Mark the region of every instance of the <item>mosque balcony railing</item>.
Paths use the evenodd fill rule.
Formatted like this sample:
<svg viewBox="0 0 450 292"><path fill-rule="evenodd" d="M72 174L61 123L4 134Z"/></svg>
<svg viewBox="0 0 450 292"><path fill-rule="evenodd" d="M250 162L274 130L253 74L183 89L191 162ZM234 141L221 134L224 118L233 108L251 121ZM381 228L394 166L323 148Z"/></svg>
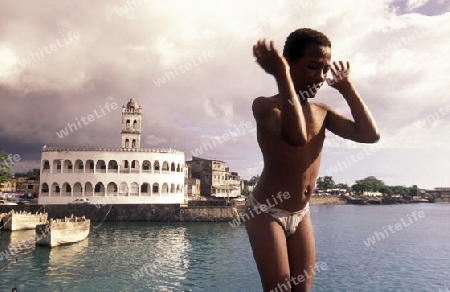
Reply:
<svg viewBox="0 0 450 292"><path fill-rule="evenodd" d="M184 154L184 152L182 151L170 148L138 148L140 149L134 148L123 148L101 147L53 147L45 145L42 148L42 152L59 152L76 151L80 152L84 151L99 152L140 152L161 153Z"/></svg>
<svg viewBox="0 0 450 292"><path fill-rule="evenodd" d="M122 133L129 134L140 134L141 132L141 130L136 128L125 128L127 129L123 129L122 132Z"/></svg>

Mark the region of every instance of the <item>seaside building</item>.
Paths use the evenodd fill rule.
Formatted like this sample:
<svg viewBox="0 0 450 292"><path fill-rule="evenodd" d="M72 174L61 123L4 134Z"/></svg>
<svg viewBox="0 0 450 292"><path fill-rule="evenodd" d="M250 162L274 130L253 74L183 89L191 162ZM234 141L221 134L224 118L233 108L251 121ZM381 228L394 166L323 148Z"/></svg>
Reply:
<svg viewBox="0 0 450 292"><path fill-rule="evenodd" d="M157 204L184 203L184 171L185 157L184 152L169 148L154 148L146 149L140 147L142 109L133 97L122 109L121 148L105 147L90 148L86 147L72 147L66 148L43 146L42 150L41 161L39 204L65 204L80 198L88 198L92 204Z"/></svg>
<svg viewBox="0 0 450 292"><path fill-rule="evenodd" d="M18 177L17 180L17 188L16 186L17 193L19 193L37 195L39 191L39 187L40 185L39 180L35 177L31 177L27 178L23 177Z"/></svg>
<svg viewBox="0 0 450 292"><path fill-rule="evenodd" d="M8 178L7 180L2 183L0 183L0 192L16 192L17 186L17 179L13 178Z"/></svg>
<svg viewBox="0 0 450 292"><path fill-rule="evenodd" d="M191 161L187 161L190 177L191 178L195 178L200 180L200 192L202 196L209 196L219 198L230 198L240 196L243 188L243 182L236 172L230 172L228 166L225 162L218 160L209 160L193 156Z"/></svg>
<svg viewBox="0 0 450 292"><path fill-rule="evenodd" d="M186 201L193 200L197 200L201 199L201 195L200 192L201 188L201 184L200 179L191 177L191 173L189 169L189 165L187 162L185 165L185 199Z"/></svg>
<svg viewBox="0 0 450 292"><path fill-rule="evenodd" d="M438 187L440 188L436 188L433 190L426 190L426 194L430 195L434 198L435 202L440 203L450 203L450 187Z"/></svg>

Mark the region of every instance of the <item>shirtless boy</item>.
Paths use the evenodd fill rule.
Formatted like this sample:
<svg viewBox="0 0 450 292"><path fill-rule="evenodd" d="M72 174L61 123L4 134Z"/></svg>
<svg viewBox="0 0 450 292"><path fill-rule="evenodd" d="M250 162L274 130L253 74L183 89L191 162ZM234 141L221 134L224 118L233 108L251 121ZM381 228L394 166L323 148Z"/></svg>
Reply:
<svg viewBox="0 0 450 292"><path fill-rule="evenodd" d="M319 168L326 129L341 137L362 143L375 143L380 139L380 135L371 114L350 80L350 64L342 62L331 64L331 43L325 35L315 30L303 28L292 32L286 41L282 56L271 41L268 45L265 40L259 40L252 50L257 62L266 72L274 77L278 87L278 94L271 97L259 97L254 100L252 108L257 125L257 137L264 161L264 169L251 197L247 201L247 212L252 212L252 219L246 221L246 227L264 291L310 291L313 280L312 274L318 269L315 265L315 244L309 209L309 201L314 190ZM353 120L344 117L325 104L308 102L308 98L313 98L325 81L340 93L350 108ZM275 199L280 192L286 195L283 200ZM331 78L326 78L328 70Z"/></svg>

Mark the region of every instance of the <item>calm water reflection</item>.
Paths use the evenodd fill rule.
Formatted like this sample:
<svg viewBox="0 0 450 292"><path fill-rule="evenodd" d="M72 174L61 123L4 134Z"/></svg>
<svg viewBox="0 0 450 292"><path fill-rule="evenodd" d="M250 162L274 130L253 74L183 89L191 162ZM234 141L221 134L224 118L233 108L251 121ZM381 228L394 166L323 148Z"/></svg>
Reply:
<svg viewBox="0 0 450 292"><path fill-rule="evenodd" d="M1 280L0 291L9 291L14 285L21 291L262 291L244 227L234 228L225 223L105 223L98 229L92 229L88 239L79 243L49 249L39 246L20 253L15 260L0 259ZM448 276L450 252L450 205L422 204L418 205L377 206L313 206L312 213L316 237L317 261L327 262L328 269L317 274L313 291L438 291L450 283ZM368 248L363 242L377 231L399 222L414 210L426 212L424 218L377 242ZM0 233L0 252L4 252L8 245L14 245L34 235L32 231L4 232Z"/></svg>

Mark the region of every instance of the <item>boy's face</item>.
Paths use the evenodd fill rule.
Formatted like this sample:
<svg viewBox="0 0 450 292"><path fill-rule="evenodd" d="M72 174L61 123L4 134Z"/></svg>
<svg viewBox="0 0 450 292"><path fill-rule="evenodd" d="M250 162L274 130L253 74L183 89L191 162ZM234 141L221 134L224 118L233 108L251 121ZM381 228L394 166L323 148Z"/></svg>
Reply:
<svg viewBox="0 0 450 292"><path fill-rule="evenodd" d="M311 43L303 50L302 58L301 56L295 63L288 60L290 67L290 73L296 92L302 91L304 96L311 98L315 96L317 92L326 80L327 73L330 68L331 52L331 48Z"/></svg>

